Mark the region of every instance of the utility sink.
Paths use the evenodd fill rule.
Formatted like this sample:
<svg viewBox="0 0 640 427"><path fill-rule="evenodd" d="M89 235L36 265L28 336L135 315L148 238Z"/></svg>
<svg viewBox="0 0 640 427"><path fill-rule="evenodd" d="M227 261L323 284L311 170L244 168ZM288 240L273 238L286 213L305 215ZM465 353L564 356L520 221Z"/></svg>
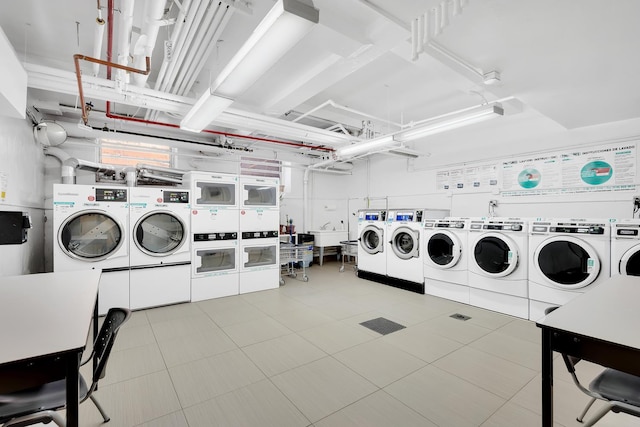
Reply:
<svg viewBox="0 0 640 427"><path fill-rule="evenodd" d="M307 233L314 235L314 245L318 247L340 246L340 242L348 240L348 231L316 230L312 230Z"/></svg>

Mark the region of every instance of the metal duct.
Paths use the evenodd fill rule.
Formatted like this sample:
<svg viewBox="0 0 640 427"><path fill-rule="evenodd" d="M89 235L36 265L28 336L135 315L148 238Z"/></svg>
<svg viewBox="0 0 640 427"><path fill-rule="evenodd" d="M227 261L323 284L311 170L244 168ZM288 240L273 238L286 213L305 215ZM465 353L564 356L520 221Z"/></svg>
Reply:
<svg viewBox="0 0 640 427"><path fill-rule="evenodd" d="M108 176L115 175L116 171L115 167L111 165L101 164L75 158L67 158L62 164L62 184L76 184L76 171L77 169L95 172L98 173L102 173Z"/></svg>

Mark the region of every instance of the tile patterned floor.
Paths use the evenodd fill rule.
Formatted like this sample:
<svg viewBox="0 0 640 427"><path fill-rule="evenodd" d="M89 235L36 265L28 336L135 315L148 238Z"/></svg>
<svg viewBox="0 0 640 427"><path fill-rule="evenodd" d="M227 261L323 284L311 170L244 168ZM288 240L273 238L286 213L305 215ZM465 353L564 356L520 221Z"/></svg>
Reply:
<svg viewBox="0 0 640 427"><path fill-rule="evenodd" d="M215 426L234 427L384 427L388 426L463 427L521 427L540 426L540 332L531 322L437 298L412 293L357 278L350 269L340 274L338 263L330 262L308 269L309 282L289 278L279 289L213 300L137 311L123 328L114 349L106 377L96 394L113 419L108 426L185 427ZM575 418L587 400L572 383L560 360L556 359L555 406L557 427L578 426ZM380 316L407 327L383 336L358 324ZM598 425L602 427L640 426L640 420L623 414L609 414ZM100 415L90 401L81 405L82 426L101 426ZM597 367L584 362L577 366L586 381L597 372ZM454 312L472 316L467 322L450 318Z"/></svg>

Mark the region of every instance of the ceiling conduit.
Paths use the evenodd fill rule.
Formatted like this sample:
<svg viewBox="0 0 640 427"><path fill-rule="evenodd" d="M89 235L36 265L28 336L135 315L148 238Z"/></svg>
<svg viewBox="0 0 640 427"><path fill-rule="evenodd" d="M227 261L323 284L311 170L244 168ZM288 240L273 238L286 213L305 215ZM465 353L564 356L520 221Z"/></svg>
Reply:
<svg viewBox="0 0 640 427"><path fill-rule="evenodd" d="M164 13L164 1L152 0L146 0L144 8L144 14L142 32L135 45L134 50L134 68L140 68L144 67L145 56L151 58L154 49ZM133 83L138 86L144 86L149 76L137 73L133 75Z"/></svg>

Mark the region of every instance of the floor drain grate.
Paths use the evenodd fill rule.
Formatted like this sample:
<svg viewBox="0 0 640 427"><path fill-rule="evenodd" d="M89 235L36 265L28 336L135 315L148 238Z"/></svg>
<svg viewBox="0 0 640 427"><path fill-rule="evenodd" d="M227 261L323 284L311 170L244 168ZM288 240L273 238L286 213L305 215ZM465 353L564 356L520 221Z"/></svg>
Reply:
<svg viewBox="0 0 640 427"><path fill-rule="evenodd" d="M472 317L468 316L458 313L456 313L450 316L450 317L455 319L465 321L471 319L471 318Z"/></svg>
<svg viewBox="0 0 640 427"><path fill-rule="evenodd" d="M385 335L405 328L405 326L389 320L385 318L380 317L375 319L369 320L359 324L381 334Z"/></svg>

